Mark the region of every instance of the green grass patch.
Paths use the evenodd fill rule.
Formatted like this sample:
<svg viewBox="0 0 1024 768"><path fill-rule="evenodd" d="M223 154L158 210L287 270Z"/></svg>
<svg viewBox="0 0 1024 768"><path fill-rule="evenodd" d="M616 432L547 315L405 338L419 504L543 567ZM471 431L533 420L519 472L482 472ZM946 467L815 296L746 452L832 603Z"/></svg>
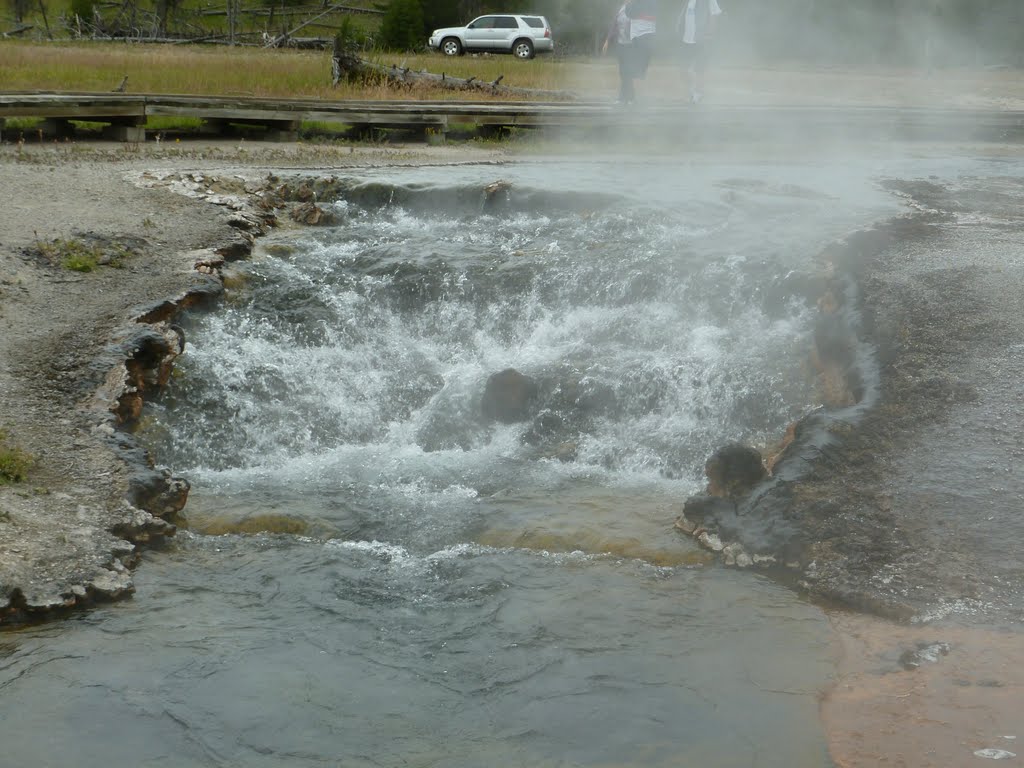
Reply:
<svg viewBox="0 0 1024 768"><path fill-rule="evenodd" d="M30 117L14 117L6 120L3 130L5 133L12 132L29 132L37 130L43 119Z"/></svg>
<svg viewBox="0 0 1024 768"><path fill-rule="evenodd" d="M17 447L8 445L6 433L0 430L0 485L24 481L35 461L35 457Z"/></svg>
<svg viewBox="0 0 1024 768"><path fill-rule="evenodd" d="M351 139L352 126L345 124L320 121L306 121L301 124L299 132L300 138L307 139L315 138L319 141L345 141Z"/></svg>
<svg viewBox="0 0 1024 768"><path fill-rule="evenodd" d="M127 247L116 243L111 244L106 248L98 244L87 243L79 239L63 239L59 238L51 241L36 241L36 248L42 256L52 263L73 271L84 273L93 272L100 266L122 267L131 253Z"/></svg>
<svg viewBox="0 0 1024 768"><path fill-rule="evenodd" d="M90 253L74 253L65 257L62 262L63 266L69 270L86 273L94 271L98 266L98 261L97 257Z"/></svg>
<svg viewBox="0 0 1024 768"><path fill-rule="evenodd" d="M52 263L60 265L70 270L84 273L94 271L99 265L101 254L100 248L87 245L80 240L58 239L48 242L38 242L37 247L41 254Z"/></svg>
<svg viewBox="0 0 1024 768"><path fill-rule="evenodd" d="M170 132L199 133L203 128L203 122L201 118L183 117L148 117L145 124L146 131L162 132Z"/></svg>

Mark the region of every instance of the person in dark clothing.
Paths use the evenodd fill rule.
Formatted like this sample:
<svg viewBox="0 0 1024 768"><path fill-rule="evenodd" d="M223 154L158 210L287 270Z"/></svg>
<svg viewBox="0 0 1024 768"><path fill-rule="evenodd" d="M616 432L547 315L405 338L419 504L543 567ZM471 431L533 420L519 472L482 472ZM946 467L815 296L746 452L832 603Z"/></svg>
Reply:
<svg viewBox="0 0 1024 768"><path fill-rule="evenodd" d="M654 44L656 28L657 0L634 0L628 4L627 15L630 20L630 37L634 52L635 74L636 78L643 78L646 73L654 51Z"/></svg>
<svg viewBox="0 0 1024 768"><path fill-rule="evenodd" d="M626 0L617 12L610 27L602 51L606 53L611 45L615 46L619 64L620 85L618 101L626 104L635 102L635 80L645 75L651 59L656 22L655 9L657 0Z"/></svg>
<svg viewBox="0 0 1024 768"><path fill-rule="evenodd" d="M618 62L620 84L617 102L624 104L631 103L635 100L633 50L631 46L630 33L631 22L627 13L631 0L627 0L618 10L610 26L601 52L606 53L610 47L614 46Z"/></svg>

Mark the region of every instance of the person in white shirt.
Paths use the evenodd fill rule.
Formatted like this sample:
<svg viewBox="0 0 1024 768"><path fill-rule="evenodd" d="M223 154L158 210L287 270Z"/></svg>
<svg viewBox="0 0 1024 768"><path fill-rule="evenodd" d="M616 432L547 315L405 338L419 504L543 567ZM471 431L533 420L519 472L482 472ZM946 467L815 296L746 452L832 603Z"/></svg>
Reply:
<svg viewBox="0 0 1024 768"><path fill-rule="evenodd" d="M677 24L677 33L681 35L683 52L683 60L688 72L690 88L690 101L695 104L703 98L705 77L709 53L710 40L713 36L717 17L723 13L717 0L685 0Z"/></svg>
<svg viewBox="0 0 1024 768"><path fill-rule="evenodd" d="M656 30L656 0L625 0L616 15L610 27L602 50L606 53L610 45L615 45L619 63L620 87L618 103L629 104L635 101L634 81L639 78L643 78L648 68L653 51L653 43Z"/></svg>
<svg viewBox="0 0 1024 768"><path fill-rule="evenodd" d="M617 12L609 28L603 47L602 52L607 53L610 46L614 46L618 60L620 84L617 102L621 104L629 104L635 100L634 81L636 76L631 45L631 21L627 13L631 0L626 0Z"/></svg>

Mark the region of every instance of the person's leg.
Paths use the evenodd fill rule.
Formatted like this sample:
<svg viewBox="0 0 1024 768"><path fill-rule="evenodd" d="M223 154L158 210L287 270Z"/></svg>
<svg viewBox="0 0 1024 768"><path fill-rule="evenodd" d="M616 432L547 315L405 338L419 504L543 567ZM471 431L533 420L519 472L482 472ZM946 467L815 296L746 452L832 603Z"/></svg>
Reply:
<svg viewBox="0 0 1024 768"><path fill-rule="evenodd" d="M632 46L620 44L618 47L618 57L620 84L618 100L621 103L628 103L634 100L633 75Z"/></svg>
<svg viewBox="0 0 1024 768"><path fill-rule="evenodd" d="M633 42L637 47L636 78L644 78L649 67L653 55L654 47L654 34L649 34L638 38Z"/></svg>
<svg viewBox="0 0 1024 768"><path fill-rule="evenodd" d="M705 84L710 52L709 44L706 41L698 46L697 57L695 65L695 75L698 100L702 99L705 93Z"/></svg>
<svg viewBox="0 0 1024 768"><path fill-rule="evenodd" d="M681 64L685 73L686 81L688 87L689 99L693 102L693 97L696 91L695 72L695 60L694 55L696 47L694 44L682 43L682 57Z"/></svg>
<svg viewBox="0 0 1024 768"><path fill-rule="evenodd" d="M636 41L634 41L624 47L623 91L623 96L622 100L626 103L633 103L635 100L635 81L638 75L638 58L642 52Z"/></svg>
<svg viewBox="0 0 1024 768"><path fill-rule="evenodd" d="M702 43L696 43L691 46L692 50L692 56L690 84L690 90L691 102L697 103L703 99L704 91L706 64L706 45Z"/></svg>

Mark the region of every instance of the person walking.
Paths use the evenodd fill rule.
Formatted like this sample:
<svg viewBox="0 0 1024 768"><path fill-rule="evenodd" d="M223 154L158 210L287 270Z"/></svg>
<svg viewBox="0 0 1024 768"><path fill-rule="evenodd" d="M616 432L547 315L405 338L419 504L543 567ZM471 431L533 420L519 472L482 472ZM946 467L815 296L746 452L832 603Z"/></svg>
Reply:
<svg viewBox="0 0 1024 768"><path fill-rule="evenodd" d="M631 104L635 99L634 81L636 76L630 32L631 28L631 20L628 14L629 7L634 0L626 0L617 12L610 26L602 48L602 53L607 53L609 47L614 46L618 62L619 79L620 83L617 102L621 104Z"/></svg>
<svg viewBox="0 0 1024 768"><path fill-rule="evenodd" d="M717 0L685 0L677 24L677 33L682 37L683 63L687 68L691 103L696 104L703 100L710 42L715 30L717 17L723 13Z"/></svg>
<svg viewBox="0 0 1024 768"><path fill-rule="evenodd" d="M619 64L620 85L618 102L624 104L635 103L635 80L645 76L653 53L654 36L656 29L656 0L626 0L617 12L610 27L601 51L606 53L611 45L615 45Z"/></svg>

